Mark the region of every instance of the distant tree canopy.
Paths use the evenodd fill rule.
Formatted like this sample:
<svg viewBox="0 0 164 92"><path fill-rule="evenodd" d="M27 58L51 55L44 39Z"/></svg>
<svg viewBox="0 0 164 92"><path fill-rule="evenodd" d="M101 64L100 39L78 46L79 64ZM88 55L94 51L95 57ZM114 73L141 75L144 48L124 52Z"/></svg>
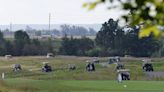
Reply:
<svg viewBox="0 0 164 92"><path fill-rule="evenodd" d="M17 31L16 31L14 35L15 40L14 40L16 52L15 51L16 55L21 55L22 53L22 51L25 45L30 43L30 39L27 33L21 30Z"/></svg>
<svg viewBox="0 0 164 92"><path fill-rule="evenodd" d="M149 34L151 35L147 37L144 37L140 39L138 37L139 33L138 35L140 29L133 28L133 29L128 32L125 34L124 45L123 44L124 48L124 53L128 55L140 57L147 57L154 56L158 56L157 54L155 55L154 53L158 52L161 47L160 44L159 40L155 39L153 34Z"/></svg>
<svg viewBox="0 0 164 92"><path fill-rule="evenodd" d="M0 32L0 56L7 55L5 54L10 54L15 56L30 55L45 55L50 52L54 53L52 52L54 52L52 48L52 43L51 45L52 41L50 40L44 41L40 41L37 39L30 39L28 34L25 31L19 30L15 32L14 35L14 39L12 40L8 40L4 39L2 32Z"/></svg>
<svg viewBox="0 0 164 92"><path fill-rule="evenodd" d="M163 46L161 42L163 42L164 40L159 40L154 38L154 34L153 33L151 34L147 37L138 38L140 30L140 27L136 26L132 27L128 26L124 27L120 27L118 23L118 20L116 21L112 19L109 19L107 22L103 23L101 28L99 32L96 35L95 41L85 37L79 38L67 37L67 35L65 35L62 39L60 50L60 54L66 55L85 56L120 56L129 55L137 57L143 57L158 56L162 56L164 52Z"/></svg>
<svg viewBox="0 0 164 92"><path fill-rule="evenodd" d="M62 39L61 48L60 49L60 53L64 55L69 55L82 56L86 56L87 55L87 51L89 51L89 50L94 48L94 41L88 38L84 37L83 37L79 39L71 37L72 38L68 38L66 34Z"/></svg>
<svg viewBox="0 0 164 92"><path fill-rule="evenodd" d="M109 5L108 8L111 9L116 8L120 8L124 11L129 11L129 13L124 13L126 14L122 15L122 18L126 20L125 21L131 25L137 25L141 23L144 23L144 27L143 27L142 31L139 32L139 37L141 38L146 36L147 37L152 33L153 33L155 37L164 36L164 32L160 31L161 30L157 27L160 26L164 26L164 0L93 0L95 1L84 3L83 5L84 7L88 7L91 10L95 8L98 5L102 3L108 3L109 1Z"/></svg>
<svg viewBox="0 0 164 92"><path fill-rule="evenodd" d="M157 39L154 38L154 34L153 33L151 34L147 37L138 38L139 33L141 29L137 26L131 27L130 26L122 27L119 26L118 20L116 21L112 19L107 20L109 21L102 23L102 27L98 33L96 34L96 38L94 39L90 39L84 36L80 37L82 38L78 38L71 36L71 37L66 35L61 39L63 40L57 39L38 39L30 39L28 34L25 31L21 30L15 32L14 35L14 39L4 39L2 32L0 32L0 56L4 55L9 54L17 56L38 55L45 55L50 52L55 53L56 50L60 55L65 55L86 56L120 56L129 55L139 57L161 56L164 56L164 40L163 38ZM58 45L58 48L54 47Z"/></svg>
<svg viewBox="0 0 164 92"><path fill-rule="evenodd" d="M29 35L25 32L21 30L19 30L15 32L14 37L16 41L21 41L27 43L31 42L30 41Z"/></svg>
<svg viewBox="0 0 164 92"><path fill-rule="evenodd" d="M140 29L136 27L130 28L129 29L129 30L122 28L118 25L118 21L114 21L113 19L109 19L109 21L102 24L102 27L99 32L98 32L95 40L97 45L100 46L101 49L102 47L103 53L101 54L106 53L103 55L109 56L113 56L117 55L122 56L126 55L126 54L134 56L152 56L154 52L158 51L160 47L159 41L155 39L154 40L154 35L152 34L148 37L144 37L140 39L138 37L139 33L138 35Z"/></svg>
<svg viewBox="0 0 164 92"><path fill-rule="evenodd" d="M4 41L3 34L0 30L0 38L1 42L3 39Z"/></svg>
<svg viewBox="0 0 164 92"><path fill-rule="evenodd" d="M91 28L87 29L83 27L78 26L74 26L68 25L64 24L66 25L61 25L61 33L63 37L64 35L71 36L95 36L96 35L96 31L95 30Z"/></svg>
<svg viewBox="0 0 164 92"><path fill-rule="evenodd" d="M118 25L118 21L114 21L113 19L109 19L109 21L104 23L103 25L102 23L102 27L98 33L97 33L95 41L96 41L97 45L101 46L106 49L107 48L112 48L112 50L115 46L114 47L114 42L116 35L119 35L117 34L116 34L119 26Z"/></svg>
<svg viewBox="0 0 164 92"><path fill-rule="evenodd" d="M5 52L5 42L3 36L3 34L0 30L0 55L4 53L2 52Z"/></svg>

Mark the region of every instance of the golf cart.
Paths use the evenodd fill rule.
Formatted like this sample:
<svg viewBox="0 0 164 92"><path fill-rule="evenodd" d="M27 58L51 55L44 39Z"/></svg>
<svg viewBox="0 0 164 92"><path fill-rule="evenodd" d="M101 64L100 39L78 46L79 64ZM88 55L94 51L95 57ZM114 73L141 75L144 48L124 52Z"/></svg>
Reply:
<svg viewBox="0 0 164 92"><path fill-rule="evenodd" d="M99 63L100 62L98 58L96 57L94 57L92 61L95 63Z"/></svg>
<svg viewBox="0 0 164 92"><path fill-rule="evenodd" d="M19 64L14 64L13 66L13 70L14 72L22 70L21 65Z"/></svg>
<svg viewBox="0 0 164 92"><path fill-rule="evenodd" d="M76 65L74 64L68 64L68 69L71 70L76 70Z"/></svg>
<svg viewBox="0 0 164 92"><path fill-rule="evenodd" d="M154 71L153 66L151 63L145 63L142 67L144 71L149 72L150 71Z"/></svg>
<svg viewBox="0 0 164 92"><path fill-rule="evenodd" d="M119 69L121 70L117 70L119 76L120 74L121 76L121 80L130 80L130 72L129 74L130 70L128 69Z"/></svg>
<svg viewBox="0 0 164 92"><path fill-rule="evenodd" d="M88 64L86 66L86 70L89 71L95 71L95 66L93 62L87 61Z"/></svg>
<svg viewBox="0 0 164 92"><path fill-rule="evenodd" d="M52 69L48 62L43 62L42 72L51 72L52 70Z"/></svg>
<svg viewBox="0 0 164 92"><path fill-rule="evenodd" d="M111 57L113 58L109 58L108 64L110 64L117 63L121 61L120 58L121 57Z"/></svg>
<svg viewBox="0 0 164 92"><path fill-rule="evenodd" d="M120 63L116 63L116 70L125 69L124 64Z"/></svg>
<svg viewBox="0 0 164 92"><path fill-rule="evenodd" d="M153 66L151 62L151 60L147 59L149 60L144 59L146 60L141 60L145 62L143 63L142 67L143 71L149 72L150 71L154 71Z"/></svg>

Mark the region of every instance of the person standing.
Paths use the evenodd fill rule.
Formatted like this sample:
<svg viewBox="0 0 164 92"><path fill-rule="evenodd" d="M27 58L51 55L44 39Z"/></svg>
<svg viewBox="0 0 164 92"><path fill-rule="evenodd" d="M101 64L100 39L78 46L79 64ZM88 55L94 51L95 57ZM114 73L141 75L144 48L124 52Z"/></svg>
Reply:
<svg viewBox="0 0 164 92"><path fill-rule="evenodd" d="M122 82L122 78L121 73L118 73L118 82L121 83Z"/></svg>

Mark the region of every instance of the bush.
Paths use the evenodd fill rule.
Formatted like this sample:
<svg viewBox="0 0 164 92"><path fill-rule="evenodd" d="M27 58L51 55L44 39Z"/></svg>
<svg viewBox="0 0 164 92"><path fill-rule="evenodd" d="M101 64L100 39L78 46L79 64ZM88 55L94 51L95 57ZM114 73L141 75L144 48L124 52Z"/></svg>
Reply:
<svg viewBox="0 0 164 92"><path fill-rule="evenodd" d="M96 57L100 56L100 54L102 51L102 49L97 47L95 48L94 48L86 52L87 56Z"/></svg>

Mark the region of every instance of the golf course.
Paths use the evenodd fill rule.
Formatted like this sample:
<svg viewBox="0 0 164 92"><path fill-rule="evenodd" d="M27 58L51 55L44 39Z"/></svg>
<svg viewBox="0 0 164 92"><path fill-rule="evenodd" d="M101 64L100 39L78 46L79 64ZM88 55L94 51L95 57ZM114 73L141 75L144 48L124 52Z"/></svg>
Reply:
<svg viewBox="0 0 164 92"><path fill-rule="evenodd" d="M121 57L121 61L125 66L126 69L130 69L130 74L131 80L127 81L123 81L120 84L117 80L117 72L115 68L117 66L114 64L108 64L108 61L109 57L105 57L99 58L100 62L95 64L96 71L90 72L86 71L85 67L87 63L86 61L89 60L93 59L93 57L87 57L65 56L59 56L48 58L45 57L47 56L29 56L27 57L14 57L10 59L5 59L4 57L0 57L0 73L5 73L5 78L0 80L0 92L164 92L164 87L163 89L164 83L164 78L159 76L158 77L154 76L147 75L142 69L143 58L125 57ZM163 58L152 58L152 63L154 68L154 72L159 71L163 72L162 71L164 70L163 65L164 65L163 60ZM43 65L43 62L48 62L50 66L51 64L52 70L52 72L48 72L48 73L42 71L41 69ZM15 72L11 69L13 64L21 64L23 70ZM74 70L69 70L68 68L68 64L75 64L77 68Z"/></svg>

